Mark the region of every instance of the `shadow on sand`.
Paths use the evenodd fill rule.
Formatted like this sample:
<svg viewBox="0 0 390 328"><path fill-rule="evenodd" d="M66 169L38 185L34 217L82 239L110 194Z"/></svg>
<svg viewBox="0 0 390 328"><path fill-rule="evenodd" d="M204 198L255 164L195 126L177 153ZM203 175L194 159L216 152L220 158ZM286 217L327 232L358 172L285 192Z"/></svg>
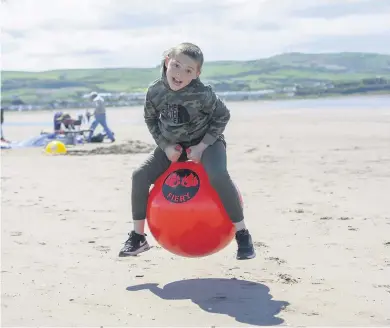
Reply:
<svg viewBox="0 0 390 328"><path fill-rule="evenodd" d="M239 322L252 325L267 326L283 324L284 320L275 316L290 304L284 301L278 301L272 300L272 295L269 294L270 290L267 286L259 283L249 281L233 279L223 279L211 278L209 279L195 279L178 281L170 283L161 288L155 283L136 285L127 287L127 291L138 291L147 289L162 299L167 300L183 300L188 299L199 306L202 310L212 313L224 314L234 318Z"/></svg>

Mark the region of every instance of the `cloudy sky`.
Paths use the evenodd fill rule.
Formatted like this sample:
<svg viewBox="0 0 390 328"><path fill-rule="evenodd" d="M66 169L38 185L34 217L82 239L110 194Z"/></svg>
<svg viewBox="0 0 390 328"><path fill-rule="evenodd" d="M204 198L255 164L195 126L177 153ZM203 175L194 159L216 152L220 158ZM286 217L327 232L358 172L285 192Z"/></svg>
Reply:
<svg viewBox="0 0 390 328"><path fill-rule="evenodd" d="M0 22L2 31L1 38L2 70L30 70L34 71L65 68L121 67L152 67L158 64L164 50L177 43L187 41L195 43L202 47L206 60L244 60L261 58L284 52L296 51L305 52L361 51L390 53L390 0L2 0Z"/></svg>

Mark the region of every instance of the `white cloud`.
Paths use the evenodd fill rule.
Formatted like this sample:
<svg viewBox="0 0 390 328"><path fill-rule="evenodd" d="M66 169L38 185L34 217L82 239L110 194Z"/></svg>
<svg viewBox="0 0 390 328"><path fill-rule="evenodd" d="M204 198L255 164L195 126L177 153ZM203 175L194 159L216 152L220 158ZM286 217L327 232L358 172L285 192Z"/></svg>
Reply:
<svg viewBox="0 0 390 328"><path fill-rule="evenodd" d="M9 0L1 6L2 48L2 70L40 70L70 68L111 67L149 67L157 65L164 50L176 43L190 41L199 44L205 53L206 60L235 60L256 59L287 51L298 51L304 46L305 51L316 52L322 40L334 51L367 51L367 47L360 40L380 36L385 38L376 50L371 44L370 52L380 51L390 53L390 44L384 45L390 37L390 0L376 0L376 5L369 4L367 0L347 0L341 1L325 0L163 0Z"/></svg>

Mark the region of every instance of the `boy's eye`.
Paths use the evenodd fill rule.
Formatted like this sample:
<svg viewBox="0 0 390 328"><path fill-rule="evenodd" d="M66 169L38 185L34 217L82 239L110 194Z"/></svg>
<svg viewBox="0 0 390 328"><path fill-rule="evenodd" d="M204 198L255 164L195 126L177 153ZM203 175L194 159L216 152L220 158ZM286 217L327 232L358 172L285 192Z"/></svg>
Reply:
<svg viewBox="0 0 390 328"><path fill-rule="evenodd" d="M187 70L187 73L190 74L191 74L192 71L191 70Z"/></svg>
<svg viewBox="0 0 390 328"><path fill-rule="evenodd" d="M176 62L174 65L177 69L179 66Z"/></svg>

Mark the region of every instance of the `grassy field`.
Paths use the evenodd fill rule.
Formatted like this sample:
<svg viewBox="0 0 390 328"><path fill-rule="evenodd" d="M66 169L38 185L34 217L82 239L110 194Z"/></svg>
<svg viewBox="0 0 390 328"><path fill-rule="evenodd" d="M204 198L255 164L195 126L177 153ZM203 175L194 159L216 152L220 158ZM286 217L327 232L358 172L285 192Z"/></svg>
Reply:
<svg viewBox="0 0 390 328"><path fill-rule="evenodd" d="M205 63L202 75L202 80L213 85L216 90L225 91L272 89L291 86L295 84L307 85L317 82L330 82L357 81L366 78L373 78L380 76L390 80L390 55L386 55L370 53L339 53L317 54L287 53L268 58L250 61L226 61ZM78 99L85 93L95 90L102 92L141 92L145 91L149 83L160 76L160 67L153 68L78 69L68 70L56 70L40 72L25 72L3 71L1 76L2 84L2 101L6 102L16 97L20 98L25 102Z"/></svg>

